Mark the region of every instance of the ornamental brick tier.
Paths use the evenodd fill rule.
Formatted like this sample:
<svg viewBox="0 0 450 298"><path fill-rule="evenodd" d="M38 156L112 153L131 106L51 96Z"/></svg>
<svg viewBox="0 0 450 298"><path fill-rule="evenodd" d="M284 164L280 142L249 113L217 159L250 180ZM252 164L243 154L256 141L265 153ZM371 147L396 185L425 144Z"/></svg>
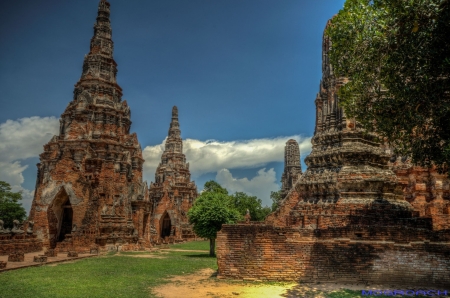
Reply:
<svg viewBox="0 0 450 298"><path fill-rule="evenodd" d="M331 41L325 34L323 40L323 75L316 101L316 122L311 154L304 160L308 167L304 173L293 177L296 182L281 202L277 210L268 216L265 222L233 225L223 225L217 237L218 278L229 278L267 280L288 280L306 282L335 282L401 284L429 286L435 285L450 286L450 213L449 180L432 169L424 169L410 164L406 158L392 158L385 146L379 143L375 135L366 132L352 119L348 119L340 106L337 91L346 82L346 78L336 78L328 58ZM288 184L286 171L291 162L286 158L282 192ZM288 142L286 150L292 145Z"/></svg>
<svg viewBox="0 0 450 298"><path fill-rule="evenodd" d="M281 182L282 183L281 190L281 195L284 199L290 190L296 183L299 177L302 173L300 158L300 150L299 145L296 140L291 139L286 142L285 151L285 162L284 171L282 175Z"/></svg>
<svg viewBox="0 0 450 298"><path fill-rule="evenodd" d="M175 105L172 110L172 118L164 151L161 158L161 161L155 173L155 183L150 183L149 196L153 203L152 226L152 241L161 242L161 239L169 240L186 240L196 238L188 222L187 213L192 206L198 195L196 186L194 182L190 180L189 163L186 162L186 158L183 152L183 144L180 131L178 117L178 110Z"/></svg>
<svg viewBox="0 0 450 298"><path fill-rule="evenodd" d="M106 0L101 0L98 7L98 14L94 28L94 34L90 43L90 52L85 56L81 77L75 86L73 99L61 115L59 135L53 137L44 147L44 151L40 156L35 193L29 218L35 222L34 231L38 238L43 240L45 246L60 251L88 251L94 246L99 246L103 249L116 249L120 246L124 249L148 246L151 205L146 184L142 179L143 158L141 148L135 133L130 134L130 110L126 101L122 100L122 90L116 81L117 65L113 58L113 42L111 38L112 31L110 23L110 4Z"/></svg>

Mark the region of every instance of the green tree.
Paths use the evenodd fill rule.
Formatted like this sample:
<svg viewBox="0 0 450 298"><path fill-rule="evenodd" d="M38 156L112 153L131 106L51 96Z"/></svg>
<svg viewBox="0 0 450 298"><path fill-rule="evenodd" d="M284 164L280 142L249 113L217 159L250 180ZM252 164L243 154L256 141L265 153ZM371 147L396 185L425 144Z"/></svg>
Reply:
<svg viewBox="0 0 450 298"><path fill-rule="evenodd" d="M211 192L220 193L228 195L228 190L225 188L224 188L218 183L215 181L211 180L207 182L206 182L204 186L204 190L203 191L207 192Z"/></svg>
<svg viewBox="0 0 450 298"><path fill-rule="evenodd" d="M234 206L239 212L243 217L246 213L247 208L251 216L251 220L256 221L263 221L265 218L272 210L268 207L262 207L262 201L255 196L250 196L243 192L237 192L230 197Z"/></svg>
<svg viewBox="0 0 450 298"><path fill-rule="evenodd" d="M217 232L221 230L222 224L229 224L234 223L240 218L240 214L234 207L228 192L217 183L213 181L210 181L205 184L205 189L197 199L196 199L194 204L188 212L189 223L192 224L194 232L199 236L210 240L210 256L215 256L215 240L217 236Z"/></svg>
<svg viewBox="0 0 450 298"><path fill-rule="evenodd" d="M332 20L326 31L332 42L330 53L330 60L336 76L349 78L349 82L339 89L339 97L348 117L355 117L367 131L375 132L383 139L388 141L398 154L411 156L413 161L418 164L428 166L434 163L441 171L450 164L450 4L449 0L347 0L343 8Z"/></svg>
<svg viewBox="0 0 450 298"><path fill-rule="evenodd" d="M281 195L281 190L277 190L279 191L271 191L270 198L271 198L273 202L271 208L271 210L272 212L276 210L277 209L282 198Z"/></svg>
<svg viewBox="0 0 450 298"><path fill-rule="evenodd" d="M12 192L9 184L3 181L0 181L0 219L4 221L5 228L11 228L13 225L13 220L18 219L16 220L23 221L26 217L26 211L19 202L22 198L21 192Z"/></svg>

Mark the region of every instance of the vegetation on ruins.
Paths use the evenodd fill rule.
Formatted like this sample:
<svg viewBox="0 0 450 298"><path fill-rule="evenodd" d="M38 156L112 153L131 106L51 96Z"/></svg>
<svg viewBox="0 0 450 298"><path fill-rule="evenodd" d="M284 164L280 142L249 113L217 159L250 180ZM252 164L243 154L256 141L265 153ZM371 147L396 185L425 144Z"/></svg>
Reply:
<svg viewBox="0 0 450 298"><path fill-rule="evenodd" d="M248 209L250 214L252 221L263 221L268 214L272 211L270 207L262 207L262 201L255 196L250 196L243 192L237 192L230 196L234 206L239 212L243 217L246 213Z"/></svg>
<svg viewBox="0 0 450 298"><path fill-rule="evenodd" d="M18 202L23 198L21 192L12 192L9 184L3 181L0 181L0 219L4 221L4 227L9 228L13 227L13 221L16 220L23 221L26 217L26 212L21 203Z"/></svg>
<svg viewBox="0 0 450 298"><path fill-rule="evenodd" d="M192 207L188 212L189 223L192 224L194 232L199 236L210 240L210 256L215 256L215 240L217 236L217 232L221 229L222 224L228 224L236 222L241 217L238 210L234 207L233 202L228 194L228 191L217 183L213 181L208 181L205 185L205 189L197 199Z"/></svg>
<svg viewBox="0 0 450 298"><path fill-rule="evenodd" d="M336 76L349 78L349 82L339 90L339 97L348 117L354 117L369 131L375 132L388 141L398 155L411 155L412 161L421 165L429 166L434 163L442 171L450 162L450 0L347 0L343 8L332 20L325 33L333 40L329 58Z"/></svg>
<svg viewBox="0 0 450 298"><path fill-rule="evenodd" d="M281 189L277 191L271 191L270 198L271 198L273 202L271 208L272 212L276 210L278 208L279 204L282 199L282 191Z"/></svg>

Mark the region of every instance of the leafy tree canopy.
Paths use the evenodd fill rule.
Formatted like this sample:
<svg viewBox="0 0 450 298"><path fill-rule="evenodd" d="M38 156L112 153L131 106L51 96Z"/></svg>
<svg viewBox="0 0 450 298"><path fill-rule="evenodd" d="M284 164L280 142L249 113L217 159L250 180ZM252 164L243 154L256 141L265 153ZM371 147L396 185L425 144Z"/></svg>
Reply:
<svg viewBox="0 0 450 298"><path fill-rule="evenodd" d="M282 198L281 195L281 190L277 190L279 191L271 191L270 198L271 198L273 202L271 207L272 211L272 212L276 210L277 209Z"/></svg>
<svg viewBox="0 0 450 298"><path fill-rule="evenodd" d="M341 103L349 117L355 117L367 130L377 132L379 136L388 141L398 154L411 156L414 162L423 165L435 164L442 170L450 164L450 0L347 0L343 8L332 20L325 33L331 38L330 60L336 76L349 78L349 82L338 91Z"/></svg>
<svg viewBox="0 0 450 298"><path fill-rule="evenodd" d="M262 207L262 201L255 196L250 196L243 192L237 192L230 197L234 206L239 212L243 217L246 213L247 209L249 210L251 217L251 221L263 221L267 215L271 212L271 208L267 207Z"/></svg>
<svg viewBox="0 0 450 298"><path fill-rule="evenodd" d="M22 198L21 192L12 192L9 184L3 181L0 181L0 219L4 221L5 228L11 228L13 225L13 220L17 220L22 221L26 218L26 211L19 202Z"/></svg>
<svg viewBox="0 0 450 298"><path fill-rule="evenodd" d="M194 204L188 212L189 223L193 225L193 229L196 234L201 237L210 239L210 256L215 256L215 240L217 236L217 232L221 229L222 224L228 224L235 223L240 217L239 211L235 209L227 190L223 188L217 183L213 181L210 181L205 184L205 190L196 200Z"/></svg>
<svg viewBox="0 0 450 298"><path fill-rule="evenodd" d="M220 193L228 195L228 190L225 188L224 188L218 183L215 181L211 180L207 182L206 182L204 186L204 190L205 192L209 192Z"/></svg>

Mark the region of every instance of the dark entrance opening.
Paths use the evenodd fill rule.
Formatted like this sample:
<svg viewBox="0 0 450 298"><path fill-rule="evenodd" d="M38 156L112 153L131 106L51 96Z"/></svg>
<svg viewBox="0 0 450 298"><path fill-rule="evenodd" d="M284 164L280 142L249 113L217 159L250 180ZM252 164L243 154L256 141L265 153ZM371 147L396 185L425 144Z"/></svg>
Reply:
<svg viewBox="0 0 450 298"><path fill-rule="evenodd" d="M68 199L64 205L63 206L61 223L60 234L59 232L58 242L63 241L65 238L66 234L70 234L72 230L73 212L72 207L69 200Z"/></svg>
<svg viewBox="0 0 450 298"><path fill-rule="evenodd" d="M171 220L169 214L166 212L164 217L162 218L161 233L161 238L163 238L167 236L170 236L171 228Z"/></svg>

